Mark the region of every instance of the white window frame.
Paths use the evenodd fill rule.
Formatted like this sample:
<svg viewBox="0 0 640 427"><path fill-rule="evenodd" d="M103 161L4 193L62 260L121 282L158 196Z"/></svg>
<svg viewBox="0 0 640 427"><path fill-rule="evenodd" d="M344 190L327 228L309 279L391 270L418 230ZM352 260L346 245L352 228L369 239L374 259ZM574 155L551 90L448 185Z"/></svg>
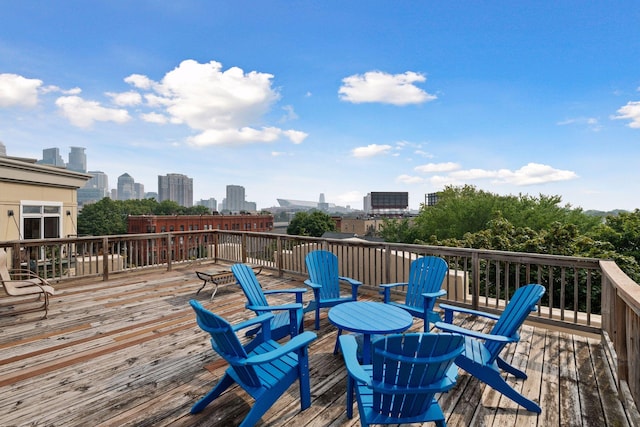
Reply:
<svg viewBox="0 0 640 427"><path fill-rule="evenodd" d="M60 238L63 234L63 202L43 201L22 200L20 203L20 235L25 237L25 225L24 223L25 219L33 218L37 218L41 219L40 226L40 239L44 239L45 225L45 218L58 217L58 234L57 238ZM25 213L23 209L27 206L39 206L40 210L39 213ZM57 208L57 213L45 212L45 207L53 207Z"/></svg>

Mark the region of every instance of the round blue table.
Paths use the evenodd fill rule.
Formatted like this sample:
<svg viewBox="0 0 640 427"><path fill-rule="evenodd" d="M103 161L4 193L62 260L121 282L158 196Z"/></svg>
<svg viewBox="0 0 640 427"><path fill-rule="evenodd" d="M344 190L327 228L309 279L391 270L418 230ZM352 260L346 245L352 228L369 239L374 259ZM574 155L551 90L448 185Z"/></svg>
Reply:
<svg viewBox="0 0 640 427"><path fill-rule="evenodd" d="M378 302L360 301L354 301L340 304L331 308L328 314L329 321L338 328L338 338L343 330L363 334L363 343L362 354L363 364L370 364L371 352L370 354L371 336L375 334L386 334L403 332L413 325L413 316L401 308ZM337 353L338 345L338 339L337 337L334 353Z"/></svg>

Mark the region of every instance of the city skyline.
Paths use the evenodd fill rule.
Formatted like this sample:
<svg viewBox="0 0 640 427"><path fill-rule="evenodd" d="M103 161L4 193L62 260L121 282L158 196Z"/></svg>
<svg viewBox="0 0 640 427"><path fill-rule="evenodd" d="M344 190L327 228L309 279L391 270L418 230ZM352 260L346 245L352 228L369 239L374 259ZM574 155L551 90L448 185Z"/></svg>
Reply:
<svg viewBox="0 0 640 427"><path fill-rule="evenodd" d="M637 162L640 152L640 3L624 0L613 7L603 2L506 2L479 3L362 1L291 2L268 0L247 6L236 2L112 2L100 0L88 4L67 0L40 2L26 0L3 5L3 31L0 35L0 137L11 156L35 158L47 147L86 147L90 170L102 171L113 179L127 172L151 191L159 175L169 172L193 177L193 200L222 199L227 184L244 185L247 199L262 207L275 206L279 197L300 201L324 192L327 201L360 209L369 191L407 191L411 209L417 209L427 195L450 185L470 185L499 195L560 195L563 204L602 211L640 208L640 195L630 185L640 180Z"/></svg>

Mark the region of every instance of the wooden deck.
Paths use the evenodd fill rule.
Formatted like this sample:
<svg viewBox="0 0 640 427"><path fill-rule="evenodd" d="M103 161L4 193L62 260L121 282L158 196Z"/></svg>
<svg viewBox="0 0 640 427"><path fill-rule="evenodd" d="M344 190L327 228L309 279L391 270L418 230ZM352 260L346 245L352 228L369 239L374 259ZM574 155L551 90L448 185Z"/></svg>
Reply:
<svg viewBox="0 0 640 427"><path fill-rule="evenodd" d="M196 297L195 293L202 284L194 270L218 271L229 268L220 264L181 266L169 272L154 269L142 274L115 276L107 282L96 279L56 285L57 293L52 299L48 319L40 320L40 313L0 317L0 426L236 426L244 417L253 400L236 386L196 415L189 415L189 408L214 385L227 365L211 350L207 335L198 329L188 300L195 297L204 305L235 323L254 314L245 310L243 293L234 285L222 287L210 302L211 287L207 287ZM513 383L527 395L539 402L543 409L540 415L527 412L462 372L457 386L439 399L450 426L616 426L637 425L637 413L624 407L620 400L605 349L599 339L550 330L540 326L524 325L520 344L510 346L507 359L526 369L530 379ZM328 323L325 309L318 338L310 347L312 407L300 413L297 383L269 410L259 425L349 426L360 424L357 415L350 421L345 416L345 370L340 355L332 355L337 330ZM301 278L278 278L267 270L257 276L266 289L302 287ZM480 329L484 326L475 319L460 320L465 326ZM308 313L305 320L306 330L313 330L313 315ZM372 292L361 299L380 300L379 294ZM412 330L421 331L423 324L416 319Z"/></svg>

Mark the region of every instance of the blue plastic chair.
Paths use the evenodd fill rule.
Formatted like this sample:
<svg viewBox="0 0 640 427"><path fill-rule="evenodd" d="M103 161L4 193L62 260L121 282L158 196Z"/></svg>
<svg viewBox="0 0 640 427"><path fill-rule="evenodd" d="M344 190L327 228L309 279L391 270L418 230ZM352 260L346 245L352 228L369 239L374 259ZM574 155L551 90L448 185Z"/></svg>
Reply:
<svg viewBox="0 0 640 427"><path fill-rule="evenodd" d="M275 313L270 325L272 339L279 340L288 335L292 337L303 331L303 314L302 294L308 290L301 288L274 290L263 290L252 268L245 264L234 264L231 268L233 274L243 291L247 299L246 308L253 311L258 315L273 312ZM269 305L266 295L275 295L278 294L295 294L295 303L280 305ZM255 328L248 331L246 335L249 336L256 334L260 328Z"/></svg>
<svg viewBox="0 0 640 427"><path fill-rule="evenodd" d="M440 427L446 426L445 417L434 395L447 391L456 384L458 370L453 361L463 350L464 337L452 334L414 333L409 334L389 335L373 342L372 365L360 365L357 356L357 344L354 335L344 335L340 337L340 343L349 377L347 384L347 415L350 420L353 415L353 394L356 393L361 425L382 424L417 423L433 421Z"/></svg>
<svg viewBox="0 0 640 427"><path fill-rule="evenodd" d="M541 409L538 404L526 398L511 387L502 377L501 369L521 379L526 379L527 375L522 371L512 366L499 356L501 352L507 344L519 341L520 337L518 331L530 312L535 311L538 304L546 289L540 284L529 284L516 290L501 315L497 315L443 304L439 306L445 311L444 322L437 322L435 326L444 331L466 335L465 352L456 359L456 365L530 411L540 413ZM454 312L480 316L497 321L488 334L465 329L452 324Z"/></svg>
<svg viewBox="0 0 640 427"><path fill-rule="evenodd" d="M191 414L200 412L235 382L250 395L255 401L240 427L253 426L264 414L295 381L299 380L300 388L301 410L307 409L311 403L308 358L308 346L317 336L311 332L305 332L293 338L284 345L270 339L270 322L273 315L267 314L259 316L234 326L221 317L207 310L197 301L191 299L190 303L195 311L198 325L206 332L210 334L212 347L230 365L217 385L191 408ZM259 323L262 327L261 340L257 337L243 347L235 332L244 328L254 326Z"/></svg>
<svg viewBox="0 0 640 427"><path fill-rule="evenodd" d="M306 310L307 311L315 309L315 329L318 330L320 326L320 309L334 306L345 302L356 301L358 288L362 283L357 280L339 275L338 260L337 256L329 251L320 250L310 252L305 258L305 261L309 277L304 283L312 288L314 295L314 300L312 300ZM340 288L340 281L345 281L351 285L351 295L341 295Z"/></svg>
<svg viewBox="0 0 640 427"><path fill-rule="evenodd" d="M435 305L437 298L446 295L446 290L440 288L448 272L448 265L445 260L439 257L431 256L424 256L412 261L410 265L409 276L408 282L404 282L385 284L381 284L384 302L405 309L415 317L424 319L424 331L428 332L430 328L430 323L434 323L442 320L438 314L434 310ZM400 286L406 286L406 296L404 302L391 301L391 289Z"/></svg>

